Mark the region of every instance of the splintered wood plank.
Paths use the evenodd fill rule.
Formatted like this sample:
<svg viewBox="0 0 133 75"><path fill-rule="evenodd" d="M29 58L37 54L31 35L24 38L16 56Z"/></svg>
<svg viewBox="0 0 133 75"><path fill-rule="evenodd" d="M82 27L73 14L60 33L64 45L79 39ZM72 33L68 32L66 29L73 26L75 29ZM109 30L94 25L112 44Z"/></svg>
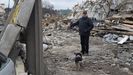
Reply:
<svg viewBox="0 0 133 75"><path fill-rule="evenodd" d="M132 29L133 29L133 25L125 24L123 24L123 25Z"/></svg>
<svg viewBox="0 0 133 75"><path fill-rule="evenodd" d="M129 27L123 25L119 25L117 26L113 26L111 27L117 29L122 30L129 31L133 32L133 29L132 29Z"/></svg>
<svg viewBox="0 0 133 75"><path fill-rule="evenodd" d="M133 21L130 21L126 20L121 23L123 23L133 25Z"/></svg>

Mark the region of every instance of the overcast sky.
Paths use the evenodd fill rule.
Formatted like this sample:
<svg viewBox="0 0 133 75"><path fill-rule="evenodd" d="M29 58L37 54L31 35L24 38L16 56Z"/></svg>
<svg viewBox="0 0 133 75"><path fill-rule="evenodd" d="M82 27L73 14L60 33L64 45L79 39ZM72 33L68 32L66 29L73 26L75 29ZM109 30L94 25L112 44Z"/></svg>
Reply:
<svg viewBox="0 0 133 75"><path fill-rule="evenodd" d="M71 8L77 3L79 3L83 1L81 0L48 0L54 5L55 9L64 9Z"/></svg>
<svg viewBox="0 0 133 75"><path fill-rule="evenodd" d="M54 5L55 9L63 9L72 8L76 3L80 3L82 0L49 0L49 2L50 2ZM0 3L5 3L6 5L7 6L8 6L8 2L9 0L0 0ZM10 7L14 6L13 5L13 0L10 0L11 3L10 2Z"/></svg>

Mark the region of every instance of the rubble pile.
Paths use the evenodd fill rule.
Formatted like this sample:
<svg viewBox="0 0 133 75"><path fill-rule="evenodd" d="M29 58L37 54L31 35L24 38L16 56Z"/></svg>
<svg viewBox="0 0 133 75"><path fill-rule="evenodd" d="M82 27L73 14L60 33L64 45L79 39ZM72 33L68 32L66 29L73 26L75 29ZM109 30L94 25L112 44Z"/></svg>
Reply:
<svg viewBox="0 0 133 75"><path fill-rule="evenodd" d="M105 19L108 14L109 10L110 10L109 5L107 1L108 0L96 0L98 1L90 0L86 0L84 1L80 4L75 5L73 8L73 12L72 16L75 18L79 18L81 15L83 10L87 10L88 11L88 15L89 17L93 17L97 19L101 20Z"/></svg>
<svg viewBox="0 0 133 75"><path fill-rule="evenodd" d="M83 10L88 10L88 16L96 19L95 23L95 26L92 32L92 35L97 35L103 37L104 41L109 42L107 43L103 42L102 38L96 37L90 37L90 56L84 58L84 64L83 62L84 67L80 73L82 73L78 75L88 75L89 73L93 75L100 75L98 74L105 75L132 75L133 69L133 50L132 52L133 46L133 42L132 44L133 36L133 27L132 29L133 21L133 5L132 0L84 0L81 4L77 4L73 9L73 11L72 15L68 17L68 18L55 15L53 16L49 14L44 15L43 22L42 20L43 26L44 35L43 38L43 42L48 45L48 49L45 50L44 55L44 60L48 62L48 69L52 70L52 72L56 75L77 75L78 72L73 69L75 69L73 59L73 53L79 51L80 51L80 42L78 32L76 31L67 30L67 28L71 19L78 19L82 13ZM116 44L112 44L113 43L117 43ZM107 44L110 43L112 43L111 44Z"/></svg>
<svg viewBox="0 0 133 75"><path fill-rule="evenodd" d="M133 65L132 62L133 62L132 58L133 59L132 55L133 51L129 50L129 48L132 48L133 44L130 45L132 46L126 45L119 46L115 45L106 43L103 42L101 38L97 37L90 37L90 56L84 56L83 69L80 71L79 72L75 71L75 66L73 58L74 56L74 52L79 52L81 48L80 49L80 44L79 35L77 31L66 30L69 24L65 24L64 21L68 21L63 18L56 17L59 19L55 19L57 20L51 23L49 22L48 21L49 25L47 26L44 25L43 33L44 33L43 39L43 43L47 45L44 45L45 48L48 47L46 48L48 49L44 49L44 62L45 60L48 64L48 69L52 74L50 75L76 75L80 72L81 74L78 75L86 75L90 74L95 75L99 75L99 73L102 75L106 74L113 75L132 75L133 69L132 70ZM115 59L114 57L115 53L118 58L120 59ZM53 19L57 18L55 17L48 17ZM114 34L114 36L119 37L119 36ZM111 36L113 35L111 34L110 34ZM101 27L100 28L102 31ZM97 71L99 72L96 72Z"/></svg>
<svg viewBox="0 0 133 75"><path fill-rule="evenodd" d="M73 9L73 13L71 17L75 19L81 18L80 17L81 15L83 10L87 10L88 12L88 16L96 19L95 28L94 28L92 33L95 35L97 35L103 38L103 41L110 43L113 45L114 49L111 49L114 56L117 60L113 60L120 66L122 66L129 70L129 69L133 71L132 67L133 67L132 61L133 55L132 57L133 51L132 53L133 45L133 1L131 0L94 0L86 0L79 4L75 5L75 7Z"/></svg>
<svg viewBox="0 0 133 75"><path fill-rule="evenodd" d="M80 18L83 10L87 10L88 12L88 16L94 19L95 29L93 30L93 34L96 34L102 37L108 42L110 42L122 44L128 40L131 40L132 42L133 37L132 39L133 32L132 34L133 30L133 14L132 16L133 12L133 1L131 0L85 0L80 4L78 4L73 7L73 12L71 16L69 17L76 19Z"/></svg>
<svg viewBox="0 0 133 75"><path fill-rule="evenodd" d="M133 41L133 22L132 24L133 20L133 15L131 14L124 14L122 15L114 15L111 17L105 20L105 23L106 27L100 30L103 32L114 34L116 35L116 40L122 41L123 40L123 43L119 43L122 44L128 40L129 39L131 41ZM122 39L121 37L119 36L125 37Z"/></svg>
<svg viewBox="0 0 133 75"><path fill-rule="evenodd" d="M115 13L122 12L126 12L124 11L128 12L133 10L133 5L131 4L133 4L132 0L125 0L127 1L123 0L82 0L84 1L80 4L75 5L73 8L73 12L72 16L75 18L79 18L81 15L83 10L87 10L88 11L88 15L89 17L93 17L97 19L98 20L104 20L109 16Z"/></svg>
<svg viewBox="0 0 133 75"><path fill-rule="evenodd" d="M76 71L76 70L73 58L74 58L74 52L79 52L81 48L80 47L80 43L79 36L78 32L74 31L68 30L65 28L64 27L68 27L66 25L61 22L57 23L59 24L58 26L60 26L61 23L63 27L59 28L60 27L54 28L55 27L54 23L52 23L48 26L43 29L44 31L43 42L48 45L48 49L44 50L44 61L48 63L48 70L50 70L51 75L78 75L76 74L83 75L89 75L87 74L96 75L100 75L98 74L105 75L126 75L132 75L133 70L132 70L132 51L129 50L125 51L126 47L125 49L121 49L122 53L117 56L121 57L119 61L114 62L114 60L112 50L117 49L118 49L116 45L116 47L108 44L104 43L101 38L97 37L90 37L90 56L83 56L83 69L82 67L81 71ZM128 72L132 71L131 73L131 74ZM114 51L114 52L115 53L117 50ZM120 66L116 66L119 65L120 63ZM129 53L130 51L131 53ZM125 71L126 69L126 73Z"/></svg>
<svg viewBox="0 0 133 75"><path fill-rule="evenodd" d="M67 30L68 26L70 26L71 19L70 21L70 19L66 19L66 16L62 16L57 14L50 14L48 13L44 15L42 21L42 23L43 27L46 31L50 29L55 30Z"/></svg>

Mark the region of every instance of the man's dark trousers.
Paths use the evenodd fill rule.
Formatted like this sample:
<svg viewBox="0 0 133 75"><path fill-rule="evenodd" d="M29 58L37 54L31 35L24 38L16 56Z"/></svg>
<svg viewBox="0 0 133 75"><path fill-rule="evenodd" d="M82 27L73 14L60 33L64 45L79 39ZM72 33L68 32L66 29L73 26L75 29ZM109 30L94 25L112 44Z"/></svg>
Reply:
<svg viewBox="0 0 133 75"><path fill-rule="evenodd" d="M82 50L80 51L84 54L87 53L88 55L89 51L89 39L90 33L88 32L89 33L81 34L80 33L80 38L81 46Z"/></svg>

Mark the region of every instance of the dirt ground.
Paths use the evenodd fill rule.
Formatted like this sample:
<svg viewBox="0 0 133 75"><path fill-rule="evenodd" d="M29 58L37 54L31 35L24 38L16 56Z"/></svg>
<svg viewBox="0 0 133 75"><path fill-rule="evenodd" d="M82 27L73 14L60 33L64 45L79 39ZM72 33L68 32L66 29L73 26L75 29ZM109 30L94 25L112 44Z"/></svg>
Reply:
<svg viewBox="0 0 133 75"><path fill-rule="evenodd" d="M104 42L103 43L103 39L99 37L90 37L90 47L89 56L83 56L83 65L79 72L78 70L77 72L74 61L74 52L78 52L81 50L80 45L79 35L78 32L64 29L46 29L48 28L44 29L44 36L45 42L51 43L50 44L48 49L44 51L44 62L48 65L46 65L50 75L133 75L132 71L131 73L131 68L128 67L124 65L120 65L119 59L115 59L114 56L113 50L117 49L117 46L112 44L108 44ZM125 63L129 66L132 65L129 63Z"/></svg>

